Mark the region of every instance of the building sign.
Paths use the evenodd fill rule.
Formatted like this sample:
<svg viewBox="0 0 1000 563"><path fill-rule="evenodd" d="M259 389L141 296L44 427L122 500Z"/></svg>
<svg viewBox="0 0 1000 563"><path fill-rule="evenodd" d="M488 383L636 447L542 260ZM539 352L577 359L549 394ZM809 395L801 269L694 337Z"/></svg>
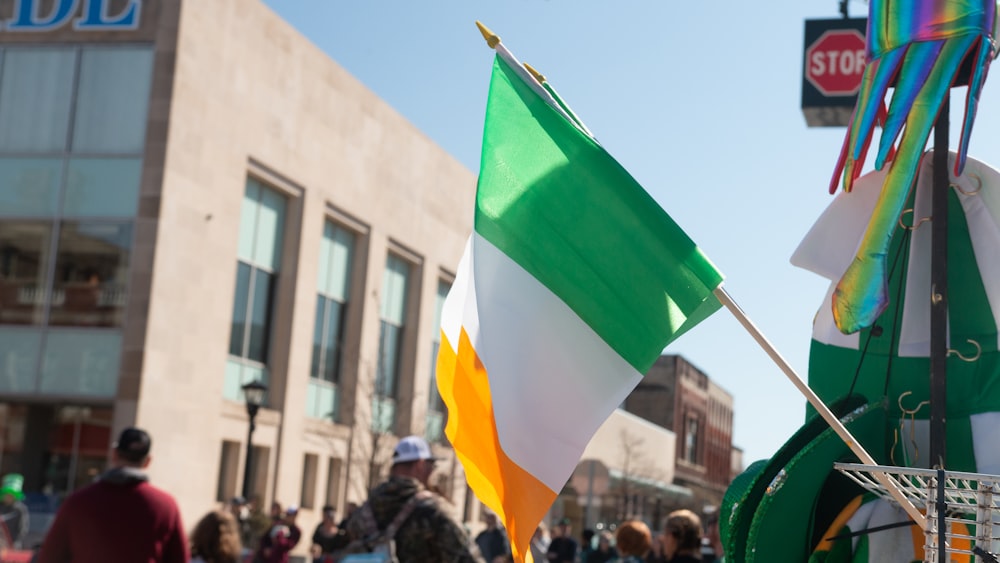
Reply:
<svg viewBox="0 0 1000 563"><path fill-rule="evenodd" d="M808 126L846 126L854 107L865 66L865 43L866 19L829 19L825 20L806 20L802 94L802 107Z"/></svg>
<svg viewBox="0 0 1000 563"><path fill-rule="evenodd" d="M13 13L8 21L0 21L0 32L47 32L72 24L73 29L80 31L125 31L137 29L139 25L142 0L126 0L124 7L112 12L112 4L122 5L122 1L104 0L15 0ZM82 11L77 9L82 5Z"/></svg>

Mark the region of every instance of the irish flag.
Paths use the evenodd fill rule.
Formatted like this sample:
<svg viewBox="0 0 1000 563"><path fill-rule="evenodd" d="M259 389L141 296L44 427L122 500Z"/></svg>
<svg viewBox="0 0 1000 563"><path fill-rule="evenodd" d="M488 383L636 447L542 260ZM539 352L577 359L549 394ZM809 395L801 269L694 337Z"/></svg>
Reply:
<svg viewBox="0 0 1000 563"><path fill-rule="evenodd" d="M593 434L636 385L668 343L721 307L713 292L724 279L700 250L629 174L587 132L559 99L541 85L498 43L488 100L473 230L442 313L442 339L437 367L438 388L450 412L446 432L478 498L505 522L517 561L530 561L529 543L533 532L568 479Z"/></svg>

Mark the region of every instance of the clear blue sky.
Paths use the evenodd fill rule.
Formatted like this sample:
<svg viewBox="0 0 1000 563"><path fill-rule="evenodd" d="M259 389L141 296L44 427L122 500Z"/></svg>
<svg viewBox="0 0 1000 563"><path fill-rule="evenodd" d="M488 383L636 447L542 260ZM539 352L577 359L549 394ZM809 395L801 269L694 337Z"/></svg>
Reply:
<svg viewBox="0 0 1000 563"><path fill-rule="evenodd" d="M808 128L800 110L804 20L839 17L837 0L771 0L767 2L669 2L662 0L426 0L264 0L276 12L473 172L477 173L485 104L493 56L473 23L478 19L491 28L517 57L542 72L609 151L641 183L726 275L726 289L801 376L806 379L812 319L828 288L827 280L789 265L790 254L832 197L826 189L845 131L841 128ZM735 396L734 443L745 451L745 463L771 456L803 421L805 400L727 310L723 310L673 343L665 352L682 355ZM984 90L969 154L996 165L1000 162L1000 78L993 77ZM952 122L958 121L965 89L955 89ZM851 16L866 17L867 3L850 2Z"/></svg>

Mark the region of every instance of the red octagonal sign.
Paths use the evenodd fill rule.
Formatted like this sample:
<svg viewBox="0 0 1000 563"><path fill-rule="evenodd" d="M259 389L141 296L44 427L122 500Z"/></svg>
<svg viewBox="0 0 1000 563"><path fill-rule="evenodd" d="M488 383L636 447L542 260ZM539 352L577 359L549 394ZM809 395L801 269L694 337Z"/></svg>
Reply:
<svg viewBox="0 0 1000 563"><path fill-rule="evenodd" d="M825 96L845 96L857 94L865 66L865 39L859 31L851 29L826 31L806 50L806 79Z"/></svg>

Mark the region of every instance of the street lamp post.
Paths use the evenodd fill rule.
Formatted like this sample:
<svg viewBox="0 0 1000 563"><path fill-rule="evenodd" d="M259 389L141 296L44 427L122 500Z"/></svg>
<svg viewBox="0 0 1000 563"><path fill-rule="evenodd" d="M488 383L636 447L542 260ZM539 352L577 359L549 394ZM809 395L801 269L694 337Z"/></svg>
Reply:
<svg viewBox="0 0 1000 563"><path fill-rule="evenodd" d="M257 379L242 386L244 394L249 421L248 434L246 449L244 473L242 489L242 495L244 499L250 499L251 470L252 464L252 438L255 428L255 418L263 402L265 393L268 389L267 385Z"/></svg>

